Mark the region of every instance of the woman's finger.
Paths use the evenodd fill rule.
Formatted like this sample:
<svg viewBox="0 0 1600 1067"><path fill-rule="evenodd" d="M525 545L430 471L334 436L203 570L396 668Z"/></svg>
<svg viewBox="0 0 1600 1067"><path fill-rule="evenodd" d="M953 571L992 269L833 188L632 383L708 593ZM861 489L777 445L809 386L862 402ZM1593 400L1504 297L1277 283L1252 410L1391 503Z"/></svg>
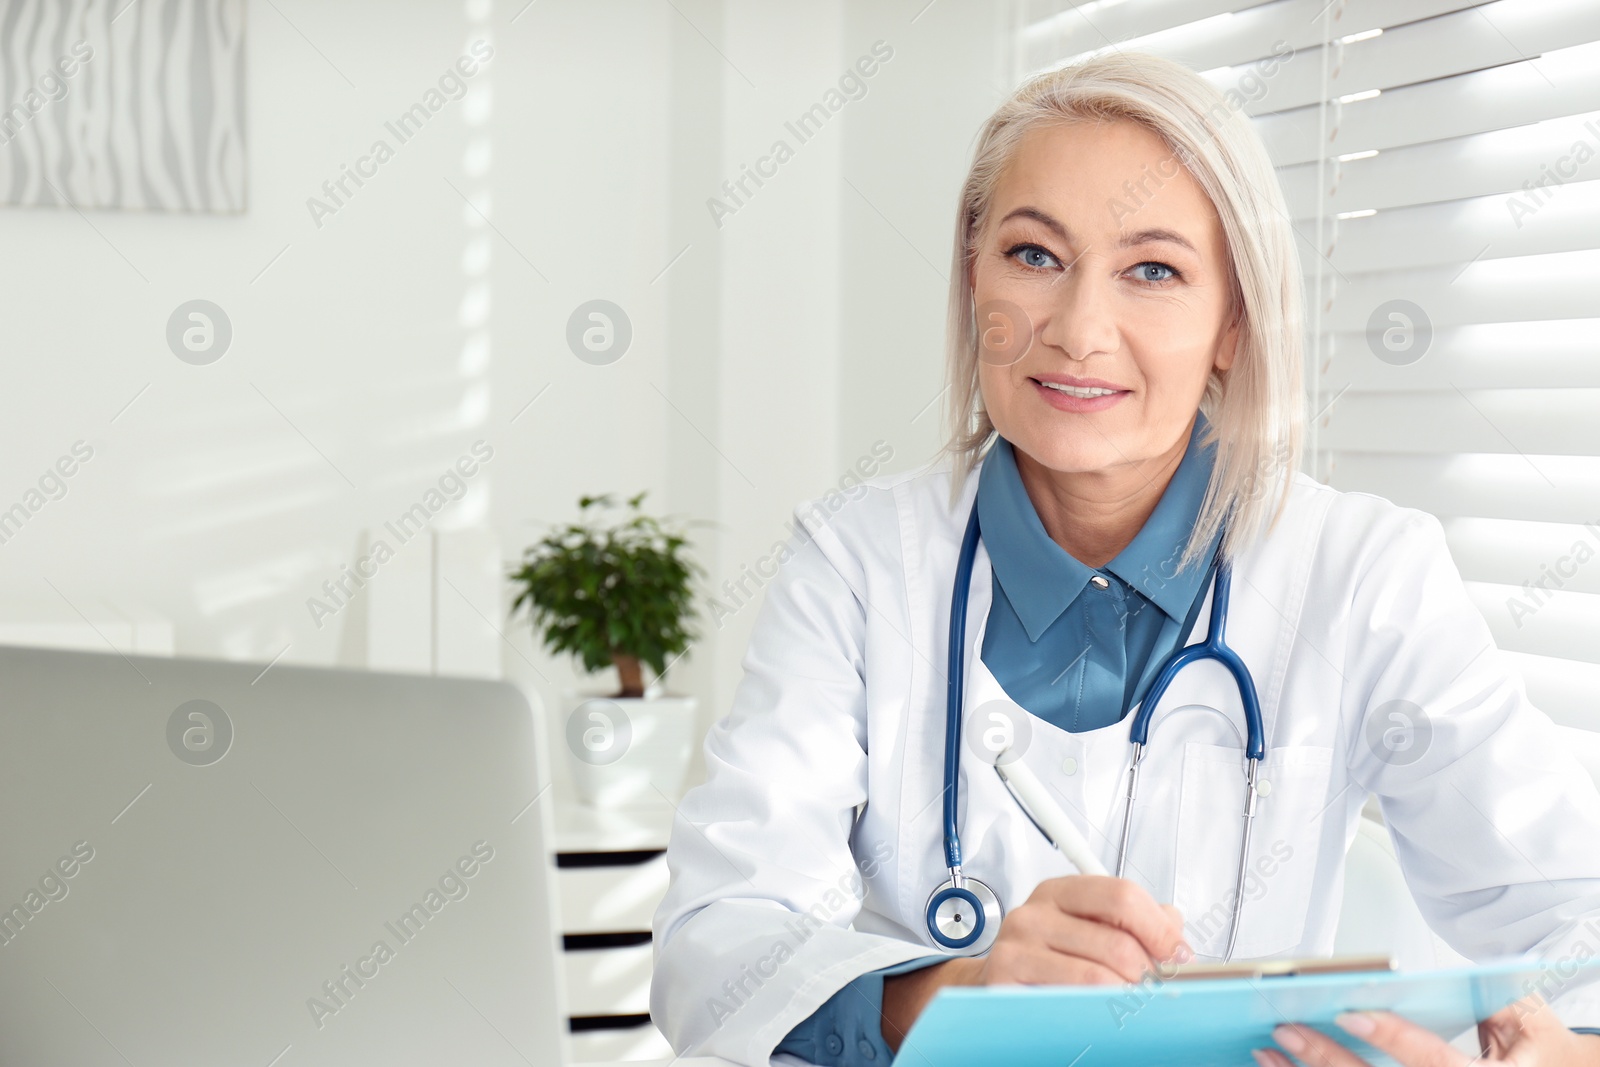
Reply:
<svg viewBox="0 0 1600 1067"><path fill-rule="evenodd" d="M1334 1020L1343 1029L1371 1045L1386 1052L1405 1067L1465 1067L1472 1059L1430 1031L1396 1014L1381 1011L1344 1013Z"/></svg>
<svg viewBox="0 0 1600 1067"><path fill-rule="evenodd" d="M1044 945L1056 952L1095 961L1116 973L1126 982L1139 983L1161 962L1152 959L1138 940L1124 930L1105 923L1068 915L1058 915L1043 936Z"/></svg>
<svg viewBox="0 0 1600 1067"><path fill-rule="evenodd" d="M1287 1023L1274 1027L1272 1037L1284 1049L1309 1067L1368 1067L1367 1062L1344 1045L1312 1028L1293 1023ZM1403 1067L1421 1067L1402 1060Z"/></svg>
<svg viewBox="0 0 1600 1067"><path fill-rule="evenodd" d="M1281 1052L1275 1049L1253 1049L1252 1056L1260 1067L1295 1067L1292 1061Z"/></svg>
<svg viewBox="0 0 1600 1067"><path fill-rule="evenodd" d="M1058 908L1067 914L1104 923L1122 929L1137 939L1151 958L1158 961L1171 959L1183 942L1181 919L1163 909L1144 888L1129 880L1108 876L1075 875L1042 882L1039 889L1048 892Z"/></svg>
<svg viewBox="0 0 1600 1067"><path fill-rule="evenodd" d="M1535 992L1513 1002L1484 1020L1482 1025L1488 1028L1508 1044L1524 1032L1535 1033L1547 1030L1560 1030L1566 1028L1539 993Z"/></svg>
<svg viewBox="0 0 1600 1067"><path fill-rule="evenodd" d="M1530 1048L1545 1049L1553 1042L1571 1041L1572 1033L1538 992L1513 1002L1481 1022L1478 1028L1480 1043L1486 1054L1496 1059L1517 1060L1520 1053Z"/></svg>
<svg viewBox="0 0 1600 1067"><path fill-rule="evenodd" d="M1096 961L1053 951L1040 943L1017 939L997 941L986 958L980 976L981 985L1121 985L1124 981L1118 974Z"/></svg>

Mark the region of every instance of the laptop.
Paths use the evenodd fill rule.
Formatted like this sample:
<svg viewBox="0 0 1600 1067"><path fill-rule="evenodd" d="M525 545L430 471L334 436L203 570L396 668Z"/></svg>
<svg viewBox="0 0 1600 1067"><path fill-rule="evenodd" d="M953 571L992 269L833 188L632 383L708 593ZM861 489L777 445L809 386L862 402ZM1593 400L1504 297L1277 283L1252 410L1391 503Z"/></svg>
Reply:
<svg viewBox="0 0 1600 1067"><path fill-rule="evenodd" d="M176 1065L557 1064L564 1054L547 772L537 756L540 732L521 692L500 682L9 647L0 648L0 1064L169 1067Z"/></svg>

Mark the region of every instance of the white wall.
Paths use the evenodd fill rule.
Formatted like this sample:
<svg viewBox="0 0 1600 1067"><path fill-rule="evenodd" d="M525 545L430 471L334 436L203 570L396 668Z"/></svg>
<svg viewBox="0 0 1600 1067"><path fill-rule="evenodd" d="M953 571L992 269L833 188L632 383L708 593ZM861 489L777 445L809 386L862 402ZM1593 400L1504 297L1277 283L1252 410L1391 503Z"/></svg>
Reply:
<svg viewBox="0 0 1600 1067"><path fill-rule="evenodd" d="M793 505L827 490L881 439L895 450L889 470L923 461L938 443L938 406L919 413L939 388L944 288L954 196L977 123L998 98L997 5L982 1L807 3L631 0L470 3L281 0L248 6L249 210L237 217L0 209L8 388L0 393L0 507L17 499L80 438L95 455L0 551L0 620L165 618L179 653L300 663L366 662L356 624L414 634L427 605L406 593L430 546L413 541L380 571L400 591L314 624L305 601L355 557L361 537L408 508L479 438L496 451L436 527L490 529L508 560L588 492L649 490L654 508L713 523L695 530L711 594L732 610L673 671L673 687L700 695L708 722L726 709L755 609L724 589L784 536ZM553 702L577 679L569 663L546 656L492 586L460 573L469 600L440 617L495 645L503 671ZM167 350L165 321L180 302L212 299L231 317L233 345L219 363L192 367ZM566 349L566 319L581 301L612 299L633 321L633 346L619 362L593 367ZM466 91L402 146L384 128L478 38L495 50ZM895 55L804 145L786 128L881 38ZM383 136L397 151L320 229L305 202ZM796 152L719 227L705 202L783 138Z"/></svg>
<svg viewBox="0 0 1600 1067"><path fill-rule="evenodd" d="M382 124L419 98L480 30L472 30L458 4L395 6L380 20L356 5L282 5L293 26L268 5L251 5L249 24L249 210L236 217L37 210L0 212L11 388L4 392L0 484L14 497L44 464L81 436L96 450L64 499L47 506L0 550L7 613L50 610L53 584L76 605L145 606L174 623L178 650L196 654L269 659L287 646L284 662L332 662L345 617L315 627L304 602L353 555L359 532L405 510L474 439L493 434L489 366L466 348L486 279L470 259L480 247L446 178L463 187L468 107L485 105L496 67L515 60L500 52L470 88L403 146ZM198 296L218 303L233 322L232 348L212 366L191 366L176 359L165 344L166 319L178 304ZM319 229L305 202L382 136L396 154ZM452 523L485 515L503 456L476 477Z"/></svg>
<svg viewBox="0 0 1600 1067"><path fill-rule="evenodd" d="M943 444L944 329L957 200L981 124L1012 88L1004 80L1010 61L1004 36L1011 5L1004 2L850 3L845 16L852 57L878 39L895 49L846 127L840 223L843 236L840 265L843 298L841 335L840 446L844 461L854 462L881 439L894 449L891 471L918 466Z"/></svg>

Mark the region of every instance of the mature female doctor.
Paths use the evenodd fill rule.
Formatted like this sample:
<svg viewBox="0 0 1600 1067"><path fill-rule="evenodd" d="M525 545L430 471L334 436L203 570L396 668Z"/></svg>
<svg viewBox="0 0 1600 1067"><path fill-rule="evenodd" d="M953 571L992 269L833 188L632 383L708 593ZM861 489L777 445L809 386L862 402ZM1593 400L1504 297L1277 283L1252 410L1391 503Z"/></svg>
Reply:
<svg viewBox="0 0 1600 1067"><path fill-rule="evenodd" d="M707 780L681 802L668 851L672 885L656 916L652 1015L677 1050L759 1065L778 1052L826 1065L884 1064L936 989L949 984L1132 983L1166 960L1327 955L1337 926L1345 854L1367 796L1377 795L1408 885L1432 929L1469 958L1580 951L1600 925L1600 796L1526 695L1465 592L1434 517L1299 475L1301 283L1293 233L1274 171L1250 123L1187 67L1142 54L1113 53L1028 81L985 124L960 200L950 298L951 461L932 471L879 478L841 506L809 505L758 616L731 711L706 739ZM1600 1038L1568 1027L1600 1027L1592 986L1497 1014L1479 1030L1490 1056L1527 1064L1600 1064ZM1021 760L1070 817L1110 874L1081 873L1033 822L994 769L995 760ZM1152 706L1126 835L1131 730L1162 661L1215 630L1249 673L1244 686L1215 658L1185 666ZM1469 1058L1399 1016L1358 1013L1341 1024L1410 1066L1465 1065ZM1262 1067L1354 1067L1356 1055L1315 1031L1281 1025ZM970 585L955 660L947 658L952 608ZM961 671L957 732L947 746L947 688ZM1243 690L1254 690L1260 722L1249 724Z"/></svg>

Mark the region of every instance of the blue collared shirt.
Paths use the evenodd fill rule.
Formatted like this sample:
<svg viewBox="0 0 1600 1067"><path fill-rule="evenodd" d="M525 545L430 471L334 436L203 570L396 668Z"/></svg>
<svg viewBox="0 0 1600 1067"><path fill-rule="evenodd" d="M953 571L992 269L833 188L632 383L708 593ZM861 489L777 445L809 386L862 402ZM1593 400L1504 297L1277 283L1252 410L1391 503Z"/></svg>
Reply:
<svg viewBox="0 0 1600 1067"><path fill-rule="evenodd" d="M995 581L981 658L1009 697L1032 714L1073 733L1118 723L1141 696L1167 653L1178 646L1190 609L1204 597L1209 555L1181 570L1177 565L1197 520L1212 470L1213 451L1198 444L1207 420L1198 414L1184 455L1153 511L1132 541L1107 564L1094 569L1077 560L1050 538L1022 482L1011 443L999 438L983 462L976 506Z"/></svg>
<svg viewBox="0 0 1600 1067"><path fill-rule="evenodd" d="M982 660L1008 695L1027 712L1073 733L1117 723L1143 694L1163 658L1182 640L1185 623L1204 596L1210 554L1180 571L1177 565L1197 518L1212 468L1213 450L1199 447L1207 419L1198 414L1185 454L1149 518L1130 544L1104 567L1091 569L1051 540L1021 480L1011 443L999 437L983 461L975 504L995 580L981 653ZM775 1051L791 1053L823 1067L882 1067L894 1058L880 1034L883 978L947 960L936 954L863 975L849 983L788 1034Z"/></svg>

